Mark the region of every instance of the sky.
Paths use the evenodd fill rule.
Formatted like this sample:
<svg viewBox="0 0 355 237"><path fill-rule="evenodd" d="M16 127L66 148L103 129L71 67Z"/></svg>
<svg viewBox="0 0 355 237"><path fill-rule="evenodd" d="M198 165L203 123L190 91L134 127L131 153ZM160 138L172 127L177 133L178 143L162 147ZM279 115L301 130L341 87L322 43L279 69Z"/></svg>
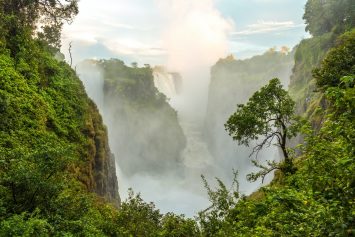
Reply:
<svg viewBox="0 0 355 237"><path fill-rule="evenodd" d="M184 17L183 14L173 14L181 10L175 8L190 8L192 13L201 22L200 29L205 21L209 21L211 17L219 18L216 24L208 27L215 27L219 35L222 27L227 39L226 54L232 54L237 58L247 58L264 52L271 47L287 46L292 49L301 39L308 37L302 17L306 0L99 0L80 0L79 5L79 14L71 25L65 25L62 36L62 51L68 57L68 46L71 41L74 64L88 58L119 58L127 63L136 62L140 64L162 65L166 63L168 55L168 47L165 43L167 39L167 32L171 32L175 21L180 22L175 18ZM189 31L186 35L186 40L193 36ZM213 36L207 35L206 39Z"/></svg>

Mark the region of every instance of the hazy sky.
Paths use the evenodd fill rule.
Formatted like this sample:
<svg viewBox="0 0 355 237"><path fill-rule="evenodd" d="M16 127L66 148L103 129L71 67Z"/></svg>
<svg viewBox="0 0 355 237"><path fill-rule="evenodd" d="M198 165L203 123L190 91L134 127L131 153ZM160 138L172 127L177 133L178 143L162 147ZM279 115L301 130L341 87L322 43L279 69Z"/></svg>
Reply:
<svg viewBox="0 0 355 237"><path fill-rule="evenodd" d="M238 58L243 58L262 53L270 47L286 45L293 48L302 38L307 37L304 28L302 17L306 0L81 0L79 4L80 12L72 24L64 27L63 38L63 52L67 53L68 43L72 42L73 46L72 50L74 62L78 62L86 58L119 58L129 63L135 61L141 64L147 63L152 64L164 64L166 60L165 34L173 24L169 24L175 16L163 6L168 4L171 8L182 7L189 8L202 22L213 14L228 24L228 29L224 29L228 40L228 52L233 54ZM212 5L206 13L204 8L207 3ZM194 36L186 34L187 39Z"/></svg>

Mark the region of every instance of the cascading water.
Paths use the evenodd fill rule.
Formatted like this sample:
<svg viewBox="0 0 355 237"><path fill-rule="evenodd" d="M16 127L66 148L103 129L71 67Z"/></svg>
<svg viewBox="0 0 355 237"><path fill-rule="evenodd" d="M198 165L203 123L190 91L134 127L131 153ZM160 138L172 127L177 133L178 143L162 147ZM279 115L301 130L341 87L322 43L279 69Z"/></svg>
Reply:
<svg viewBox="0 0 355 237"><path fill-rule="evenodd" d="M111 149L116 158L116 166L118 181L122 200L126 199L128 192L128 188L132 188L136 192L140 192L145 201L154 201L162 212L172 212L184 214L188 216L193 216L199 211L206 208L209 204L204 188L202 184L200 175L212 172L211 171L212 162L207 162L206 157L210 157L206 146L201 140L199 127L203 124L199 122L189 123L181 123L186 133L187 141L187 147L182 153L182 158L183 162L175 167L170 167L164 174L160 174L161 171L151 170L134 174L125 175L123 171L117 162L122 158L122 151L118 146L119 139L130 139L123 136L118 126L128 126L123 121L117 121L114 115L115 111L111 104L121 103L110 98L104 94L104 83L103 74L94 61L88 65L82 64L77 67L78 73L83 83L90 98L95 101L103 117L104 122L108 129L109 140ZM167 96L171 97L170 102L176 105L184 99L184 95L178 93L181 82L178 74L174 73L169 73L160 68L158 72L154 70L155 83L164 93L169 92ZM136 150L129 150L128 154L134 154ZM132 159L131 164L133 166L138 165ZM183 117L178 117L183 121L188 121ZM160 157L162 162L167 157ZM149 139L149 137L143 137L143 139ZM186 119L191 119L187 115Z"/></svg>
<svg viewBox="0 0 355 237"><path fill-rule="evenodd" d="M245 177L247 174L257 170L250 162L249 156L251 148L239 146L229 137L223 126L227 119L219 121L218 132L215 139L219 140L221 132L224 140L226 135L229 141L224 145L225 149L224 154L233 154L233 159L229 159L227 155L216 156L212 155L206 141L206 136L204 124L206 117L207 96L209 84L209 68L204 66L200 66L185 71L182 78L182 91L178 94L170 95L169 103L178 113L179 122L183 130L187 140L187 144L185 149L182 154L182 159L184 166L186 183L194 183L201 196L206 197L206 193L202 186L200 175L204 175L208 181L212 181L213 186L213 179L217 177L222 180L228 185L232 182L233 169L239 172L240 191L244 194L249 194L255 190L260 186L260 182L249 183ZM270 147L259 154L259 161L262 162L266 160L274 159L278 157L276 147ZM155 78L157 88L160 89L160 86L165 83L169 84L169 78L160 76Z"/></svg>
<svg viewBox="0 0 355 237"><path fill-rule="evenodd" d="M79 72L79 76L85 87L85 89L88 95L96 104L100 110L101 114L103 112L102 110L104 107L104 82L101 75L101 71L99 68L92 65L85 65L83 64L77 68L78 72Z"/></svg>
<svg viewBox="0 0 355 237"><path fill-rule="evenodd" d="M156 66L153 70L154 83L156 87L160 92L164 94L169 98L175 97L178 93L178 87L176 83L178 82L174 81L174 76L172 73L168 73L164 67L162 67Z"/></svg>
<svg viewBox="0 0 355 237"><path fill-rule="evenodd" d="M187 140L187 144L185 149L182 154L182 159L185 169L194 170L198 177L197 183L200 175L207 172L210 173L214 164L212 156L209 152L206 144L203 140L203 134L202 132L204 116L204 110L205 106L201 104L203 100L199 94L192 90L193 87L186 82L186 78L182 77L182 88L180 93L177 93L177 87L180 87L172 79L170 73L160 67L158 71L153 71L155 85L160 92L165 94L169 99L170 104L178 113L178 117L181 128L182 127ZM188 174L192 172L184 172ZM168 90L165 88L171 88Z"/></svg>
<svg viewBox="0 0 355 237"><path fill-rule="evenodd" d="M153 72L155 85L159 91L165 94L167 90L169 92L165 95L169 98L169 103L178 113L179 122L184 132L187 142L184 150L181 155L181 159L183 163L183 175L179 181L182 190L188 195L195 195L201 201L197 203L193 200L190 205L188 213L192 213L191 210L199 211L207 207L208 203L206 192L202 184L201 175L206 175L208 180L217 176L221 172L217 172L218 168L215 164L213 157L211 155L203 138L203 124L205 113L207 93L208 88L197 80L189 80L185 79L195 77L204 78L200 75L200 70L184 74L178 83L171 80L171 74L164 70L160 67L158 72ZM204 75L207 79L209 75ZM165 89L170 87L170 91Z"/></svg>
<svg viewBox="0 0 355 237"><path fill-rule="evenodd" d="M183 79L183 88L180 94L172 98L169 102L174 109L178 110L179 121L187 139L187 146L183 154L184 163L186 167L197 168L199 169L194 171L199 175L203 174L211 178L217 176L223 179L226 172L218 172L219 169L214 159L211 155L203 138L204 135L203 128L205 117L210 74L210 67L220 58L226 55L228 51L228 34L233 28L233 22L223 17L217 9L213 0L201 0L197 1L181 0L172 0L170 1L158 0L159 6L163 16L165 16L166 28L163 37L163 45L167 52L167 59L165 63L168 69L180 72ZM201 180L200 178L193 181L201 185Z"/></svg>

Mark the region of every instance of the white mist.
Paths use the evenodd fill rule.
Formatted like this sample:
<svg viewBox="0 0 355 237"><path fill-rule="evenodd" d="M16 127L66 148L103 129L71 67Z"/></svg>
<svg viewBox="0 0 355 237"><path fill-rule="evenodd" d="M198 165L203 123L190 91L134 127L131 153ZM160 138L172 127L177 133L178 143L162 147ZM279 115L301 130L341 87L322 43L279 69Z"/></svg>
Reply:
<svg viewBox="0 0 355 237"><path fill-rule="evenodd" d="M244 148L239 151L242 159L238 162L230 163L229 170L219 164L221 158L217 159L211 156L204 140L203 126L205 117L211 66L215 64L218 59L226 56L228 51L228 34L233 28L233 22L222 17L214 5L214 0L156 0L157 3L166 23L165 30L162 36L162 45L167 53L167 59L165 63L168 71L179 72L182 77L182 89L180 93L176 93L171 76L165 72L154 72L155 83L162 93L166 94L172 107L178 111L179 121L187 140L187 147L182 153L183 166L162 175L157 174L156 171L135 174L126 177L117 166L120 195L123 201L127 196L127 189L132 187L135 192L140 192L145 201L153 201L162 212L173 212L190 216L196 215L200 211L208 207L209 201L200 176L204 174L210 182L217 176L228 184L232 177L232 169L244 169L240 173L244 174L252 168L248 156L248 149ZM103 78L98 68L78 68L79 74L89 95L96 102L108 128L110 146L115 155L116 159L120 159L120 152L115 143L120 139L126 139L119 136L115 131L119 126L126 126L112 116L111 106L103 103ZM248 184L244 182L244 189L249 191ZM240 179L245 180L245 176L241 174ZM110 103L119 103L119 101L110 101ZM252 184L253 189L259 184ZM139 165L132 162L132 166ZM236 145L235 149L239 149Z"/></svg>

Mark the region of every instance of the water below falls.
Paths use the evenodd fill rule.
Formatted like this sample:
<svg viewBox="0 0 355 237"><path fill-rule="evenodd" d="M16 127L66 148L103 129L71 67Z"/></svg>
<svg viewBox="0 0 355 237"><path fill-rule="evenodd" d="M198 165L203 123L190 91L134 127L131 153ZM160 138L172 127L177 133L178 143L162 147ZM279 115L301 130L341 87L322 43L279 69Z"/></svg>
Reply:
<svg viewBox="0 0 355 237"><path fill-rule="evenodd" d="M127 190L131 186L136 192L140 192L145 201L154 202L159 209L164 213L169 212L173 212L179 214L183 214L189 217L195 216L198 212L207 208L210 204L207 195L207 191L203 185L201 175L205 175L210 182L215 177L221 172L215 172L218 170L205 142L203 140L203 135L202 131L203 121L193 116L180 108L178 110L178 119L186 138L186 147L182 153L182 166L176 168L176 170L171 170L168 175L161 176L142 174L135 175L130 178L119 176L119 185L121 192L121 196L124 200L127 194L121 191Z"/></svg>
<svg viewBox="0 0 355 237"><path fill-rule="evenodd" d="M181 164L171 168L162 175L154 171L146 173L139 173L127 177L121 172L120 167L116 164L120 195L122 200L126 199L128 195L128 189L132 188L134 192L139 193L146 202L154 202L163 213L172 212L179 214L184 214L189 217L195 216L199 211L204 210L210 205L206 191L200 175L204 175L213 188L216 183L214 178L218 177L228 186L232 180L233 176L232 169L242 169L240 178L241 182L241 191L246 194L256 189L260 185L256 183L249 184L245 180L245 173L250 171L250 161L242 160L241 164L235 157L232 161L224 161L222 157L216 158L211 155L203 136L205 109L201 102L206 101L206 95L200 94L196 94L193 90L186 94L178 94L173 82L173 78L165 72L154 73L155 83L158 89L168 94L169 102L174 109L178 111L178 119L187 141L186 147L181 154ZM107 107L103 101L104 95L103 88L104 84L100 71L92 67L87 68L83 68L79 74L86 88L88 94L96 103L103 117L104 123L107 125L110 144L111 149L117 159L120 159L120 152L114 144L115 139L118 139L115 133L115 126L117 126L117 122L112 116L112 111ZM238 151L241 157L249 158L243 152ZM207 91L207 87L203 91Z"/></svg>

